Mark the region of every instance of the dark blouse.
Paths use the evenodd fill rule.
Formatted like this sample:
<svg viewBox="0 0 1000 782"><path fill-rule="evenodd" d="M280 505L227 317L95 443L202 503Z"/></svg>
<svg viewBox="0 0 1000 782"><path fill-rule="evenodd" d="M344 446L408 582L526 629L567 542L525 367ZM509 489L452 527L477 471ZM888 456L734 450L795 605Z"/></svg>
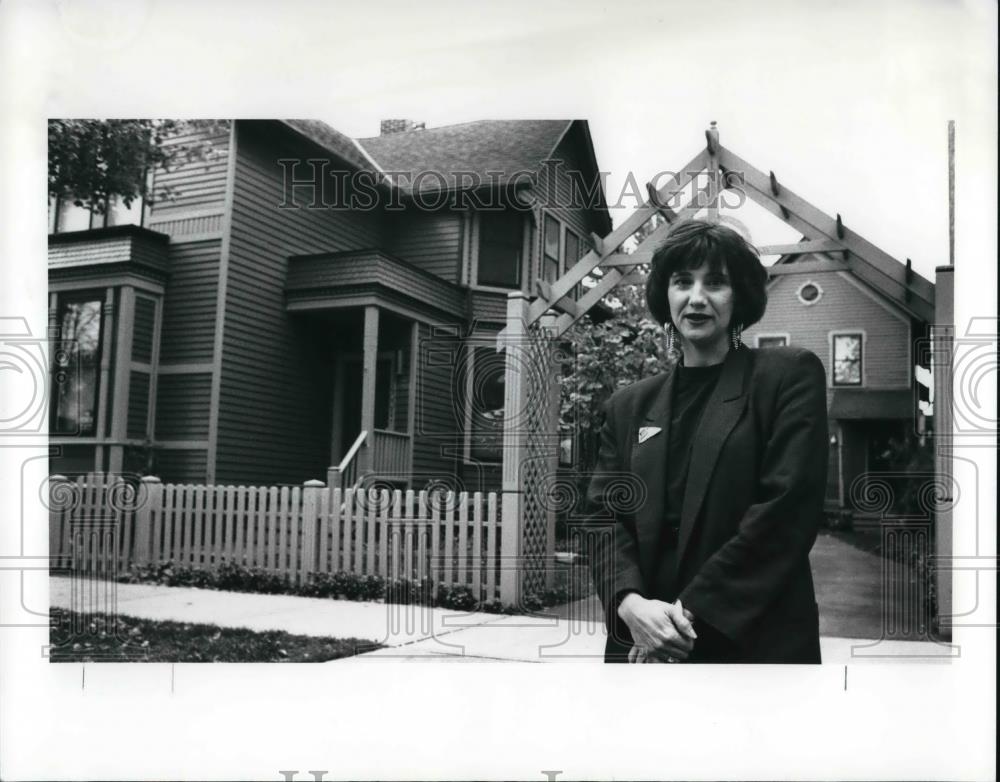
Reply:
<svg viewBox="0 0 1000 782"><path fill-rule="evenodd" d="M657 583L652 584L652 597L669 602L676 600L679 589L677 582L677 547L685 487L693 442L709 398L721 374L722 363L704 367L686 367L678 364L669 422L665 482L665 514L659 549L662 553L663 561L658 571Z"/></svg>
<svg viewBox="0 0 1000 782"><path fill-rule="evenodd" d="M723 363L711 366L697 367L678 365L668 433L668 449L666 484L665 546L676 547L685 488L693 441L709 398L720 376Z"/></svg>
<svg viewBox="0 0 1000 782"><path fill-rule="evenodd" d="M658 571L658 581L645 597L673 602L677 598L678 586L676 582L676 553L685 486L693 441L709 398L720 376L723 364L704 367L686 367L680 364L674 369L677 373L668 432L668 451L666 480L666 516L664 521L660 549L663 553L664 561ZM615 595L619 603L630 590L624 590Z"/></svg>

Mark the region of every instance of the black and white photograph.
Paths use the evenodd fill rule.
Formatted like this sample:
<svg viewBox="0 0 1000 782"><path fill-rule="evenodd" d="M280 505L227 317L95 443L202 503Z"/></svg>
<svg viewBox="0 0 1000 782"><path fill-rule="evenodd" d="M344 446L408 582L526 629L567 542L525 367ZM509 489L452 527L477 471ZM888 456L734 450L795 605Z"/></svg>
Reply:
<svg viewBox="0 0 1000 782"><path fill-rule="evenodd" d="M3 779L147 778L332 779L989 779L995 777L996 111L996 5L987 2L765 3L486 4L92 2L2 3L4 93L0 442L5 518L0 574L0 735Z"/></svg>

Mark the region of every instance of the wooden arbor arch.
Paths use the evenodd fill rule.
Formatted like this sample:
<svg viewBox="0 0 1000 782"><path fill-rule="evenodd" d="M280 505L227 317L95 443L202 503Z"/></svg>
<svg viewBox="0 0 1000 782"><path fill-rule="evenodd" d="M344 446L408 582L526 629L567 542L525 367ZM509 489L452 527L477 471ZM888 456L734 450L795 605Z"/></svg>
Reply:
<svg viewBox="0 0 1000 782"><path fill-rule="evenodd" d="M800 243L760 247L761 255L818 254L823 260L816 262L821 269L849 271L891 299L901 302L917 319L933 324L935 312L935 286L912 270L910 262L902 264L845 226L839 214L831 217L780 184L773 170L765 174L720 144L718 129L714 121L706 132L706 147L662 186L647 184L648 200L605 238L591 234L593 248L552 284L536 280L536 297L530 298L519 292L509 293L506 328L498 334L497 349L506 351L501 563L501 599L509 603L550 583L556 512L565 495L557 480L559 436L558 399L559 338L583 315L618 286L644 281L639 267L647 263L675 223L706 211L708 221L719 220L719 198L724 189L741 188L745 195L803 235ZM664 220L629 255L621 252L622 245L658 213ZM570 295L584 279L598 269L603 272L598 282L575 301ZM686 190L692 194L686 204L676 211L671 207Z"/></svg>

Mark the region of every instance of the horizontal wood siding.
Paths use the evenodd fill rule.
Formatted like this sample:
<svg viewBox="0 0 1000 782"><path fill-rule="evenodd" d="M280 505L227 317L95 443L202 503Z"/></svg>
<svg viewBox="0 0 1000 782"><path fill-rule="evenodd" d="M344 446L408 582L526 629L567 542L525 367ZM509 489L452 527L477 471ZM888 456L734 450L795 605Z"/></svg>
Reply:
<svg viewBox="0 0 1000 782"><path fill-rule="evenodd" d="M150 389L150 373L139 371L130 372L127 421L127 437L137 439L145 439L148 434L147 429Z"/></svg>
<svg viewBox="0 0 1000 782"><path fill-rule="evenodd" d="M169 250L168 239L164 236L158 236L159 232L154 234L150 233L135 235L131 239L132 261L155 268L169 271ZM156 229L148 229L152 232Z"/></svg>
<svg viewBox="0 0 1000 782"><path fill-rule="evenodd" d="M170 246L170 274L164 302L160 360L162 364L212 361L214 341L215 316L221 241L215 240L176 243Z"/></svg>
<svg viewBox="0 0 1000 782"><path fill-rule="evenodd" d="M329 460L332 356L310 337L308 324L289 315L284 305L288 256L360 249L379 245L380 214L373 212L299 208L278 209L283 197L280 158L305 159L319 155L318 150L271 123L240 122L237 131L236 171L227 277L216 467L216 480L243 483L297 483L307 479L324 477Z"/></svg>
<svg viewBox="0 0 1000 782"><path fill-rule="evenodd" d="M208 436L211 393L211 375L207 373L188 373L184 374L161 374L158 379L155 424L155 436L157 440L168 439L202 439Z"/></svg>
<svg viewBox="0 0 1000 782"><path fill-rule="evenodd" d="M96 264L124 263L131 259L131 239L126 236L109 238L75 242L66 242L50 244L48 252L48 262L50 268Z"/></svg>
<svg viewBox="0 0 1000 782"><path fill-rule="evenodd" d="M165 482L205 483L207 471L207 451L202 449L171 449L161 448L156 451L154 473Z"/></svg>
<svg viewBox="0 0 1000 782"><path fill-rule="evenodd" d="M460 365L460 346L447 339L431 339L431 327L420 323L415 420L416 431L413 441L413 458L414 480L411 488L420 489L431 481L442 481L449 487L455 479L462 439L463 413L459 410L456 395L457 382L454 376ZM454 355L450 361L447 355Z"/></svg>
<svg viewBox="0 0 1000 782"><path fill-rule="evenodd" d="M172 167L171 171L157 170L154 174L153 182L154 200L150 213L150 220L156 220L194 210L203 210L215 207L221 208L225 201L226 176L229 139L228 131L213 135L204 131L196 131L191 133L170 138L164 143L167 148L185 145L192 147L209 141L213 153L204 160L196 160ZM172 192L168 194L165 188L170 188Z"/></svg>
<svg viewBox="0 0 1000 782"><path fill-rule="evenodd" d="M481 321L486 321L492 324L506 325L507 295L502 293L492 293L473 290L471 294L472 298L472 314L474 319Z"/></svg>
<svg viewBox="0 0 1000 782"><path fill-rule="evenodd" d="M831 397L832 360L829 335L831 331L861 330L866 333L863 359L866 388L906 388L910 384L909 351L909 324L892 314L866 294L834 272L822 272L814 274L783 275L769 286L767 310L761 322L744 332L744 342L755 347L755 336L761 334L789 334L791 344L809 349L822 359L827 373L828 403ZM807 282L813 282L822 289L822 296L816 303L807 306L798 299L798 289Z"/></svg>
<svg viewBox="0 0 1000 782"><path fill-rule="evenodd" d="M462 233L462 212L448 210L432 211L415 211L390 214L390 221L387 227L388 250L393 254L423 269L451 282L459 282L463 238Z"/></svg>
<svg viewBox="0 0 1000 782"><path fill-rule="evenodd" d="M552 159L562 161L561 165L551 164L542 168L537 183L533 189L533 194L543 206L537 226L533 226L531 247L533 256L529 283L533 285L540 272L544 248L544 215L549 214L561 222L565 229L570 228L581 240L581 254L590 249L590 235L592 231L601 234L603 230L585 201L592 183L588 180L592 175L584 152L582 135L577 127L570 131L556 148ZM566 259L563 263L571 265L576 259Z"/></svg>
<svg viewBox="0 0 1000 782"><path fill-rule="evenodd" d="M135 304L134 324L132 340L132 360L137 362L148 363L152 360L156 302L152 299L142 296L137 296Z"/></svg>
<svg viewBox="0 0 1000 782"><path fill-rule="evenodd" d="M335 295L355 295L363 288L370 292L378 286L383 297L388 298L395 296L403 303L423 309L429 306L438 312L458 316L464 315L466 305L466 292L454 284L448 284L427 272L379 251L368 250L360 252L316 257L294 258L290 261L285 288L291 301L299 301L328 293Z"/></svg>
<svg viewBox="0 0 1000 782"><path fill-rule="evenodd" d="M137 233L113 232L111 236L93 236L94 232L81 232L75 235L65 234L51 236L48 251L48 264L50 271L73 268L94 266L100 268L115 264L138 263L158 271L168 271L168 255L166 239L146 232Z"/></svg>
<svg viewBox="0 0 1000 782"><path fill-rule="evenodd" d="M592 230L597 230L597 226L592 219L591 214L584 200L586 192L579 187L573 185L573 179L588 178L588 170L582 151L573 134L565 138L557 148L554 157L563 161L563 165L553 169L554 175L549 179L555 190L555 198L545 202L550 214L558 218L580 236L586 238ZM586 180L586 186L592 184Z"/></svg>
<svg viewBox="0 0 1000 782"><path fill-rule="evenodd" d="M172 241L183 241L188 237L210 234L217 234L221 232L223 214L221 204L218 212L207 214L200 214L186 217L181 214L177 214L172 218L168 215L164 218L152 222L151 227L159 232L169 235Z"/></svg>

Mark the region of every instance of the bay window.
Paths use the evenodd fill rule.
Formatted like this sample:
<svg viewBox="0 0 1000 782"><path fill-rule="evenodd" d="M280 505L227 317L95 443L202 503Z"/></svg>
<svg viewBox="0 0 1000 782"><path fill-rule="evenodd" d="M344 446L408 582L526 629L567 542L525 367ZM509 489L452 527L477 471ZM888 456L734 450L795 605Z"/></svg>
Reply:
<svg viewBox="0 0 1000 782"><path fill-rule="evenodd" d="M53 396L54 410L53 432L68 433L94 437L97 431L101 355L104 339L102 324L103 305L101 295L94 293L60 298L58 314L61 348L55 357L55 373L57 381Z"/></svg>

